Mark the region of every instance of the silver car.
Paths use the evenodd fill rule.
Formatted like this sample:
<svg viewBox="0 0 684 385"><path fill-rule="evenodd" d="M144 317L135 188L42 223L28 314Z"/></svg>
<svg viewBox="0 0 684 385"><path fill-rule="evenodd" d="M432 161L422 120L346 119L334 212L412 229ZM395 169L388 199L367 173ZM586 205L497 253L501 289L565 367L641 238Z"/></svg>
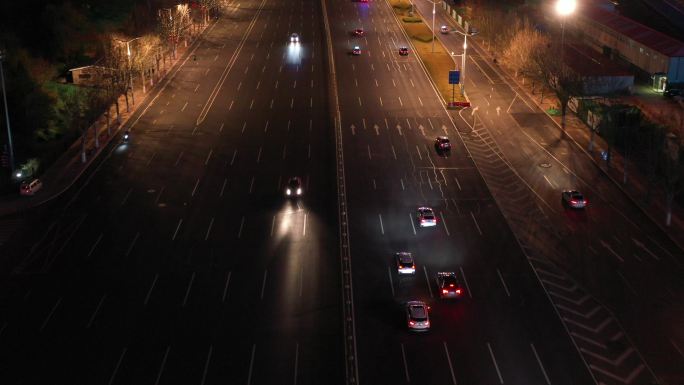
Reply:
<svg viewBox="0 0 684 385"><path fill-rule="evenodd" d="M410 331L428 331L430 328L430 322L428 312L429 308L424 302L420 301L409 301L406 305L407 326Z"/></svg>
<svg viewBox="0 0 684 385"><path fill-rule="evenodd" d="M417 210L417 218L420 227L431 227L437 225L437 219L432 208L428 207L419 207Z"/></svg>

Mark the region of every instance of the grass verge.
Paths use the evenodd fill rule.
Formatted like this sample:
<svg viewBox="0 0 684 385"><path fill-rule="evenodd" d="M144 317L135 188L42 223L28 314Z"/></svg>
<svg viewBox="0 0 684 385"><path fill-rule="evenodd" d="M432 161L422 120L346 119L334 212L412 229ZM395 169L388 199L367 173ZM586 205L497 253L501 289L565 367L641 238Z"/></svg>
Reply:
<svg viewBox="0 0 684 385"><path fill-rule="evenodd" d="M408 35L415 50L414 54L418 55L423 62L426 68L428 73L437 87L438 91L447 102L452 101L452 92L454 93L457 101L466 101L460 94L460 89L458 85L455 88L455 92L453 92L453 86L448 83L448 72L455 69L455 64L449 53L439 40L435 39L433 53L432 33L426 24L422 22L420 17L409 15L411 4L404 0L388 0L396 16L399 20L402 27ZM420 21L412 21L417 18Z"/></svg>

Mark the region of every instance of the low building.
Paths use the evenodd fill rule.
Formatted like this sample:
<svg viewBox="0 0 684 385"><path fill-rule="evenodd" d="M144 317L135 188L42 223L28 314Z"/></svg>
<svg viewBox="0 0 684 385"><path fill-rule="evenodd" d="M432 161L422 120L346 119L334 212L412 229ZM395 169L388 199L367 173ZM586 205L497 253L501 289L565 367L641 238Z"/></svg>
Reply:
<svg viewBox="0 0 684 385"><path fill-rule="evenodd" d="M69 71L71 75L71 82L75 85L88 86L90 87L95 86L101 83L103 79L107 79L111 77L111 71L104 67L95 65L89 65L87 66L79 67L71 69Z"/></svg>
<svg viewBox="0 0 684 385"><path fill-rule="evenodd" d="M645 75L652 78L658 73L666 74L661 77L655 77L656 81L654 88L661 91L674 84L684 84L684 43L633 20L602 8L589 6L582 8L573 19L576 31L582 35L582 40L588 45L607 56L619 58L625 61Z"/></svg>
<svg viewBox="0 0 684 385"><path fill-rule="evenodd" d="M565 64L582 79L583 94L588 95L602 95L630 91L634 84L634 75L632 71L624 65L615 60L592 49L585 45L573 44L567 44L564 49Z"/></svg>

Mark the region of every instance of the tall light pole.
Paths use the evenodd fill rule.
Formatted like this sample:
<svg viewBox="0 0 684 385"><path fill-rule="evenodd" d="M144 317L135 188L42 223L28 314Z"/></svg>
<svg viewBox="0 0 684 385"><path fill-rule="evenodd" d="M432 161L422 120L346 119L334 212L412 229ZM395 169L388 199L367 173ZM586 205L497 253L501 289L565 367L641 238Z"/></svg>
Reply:
<svg viewBox="0 0 684 385"><path fill-rule="evenodd" d="M131 96L133 106L135 104L133 88L132 75L132 68L130 44L133 41L142 38L142 36L141 36L134 38L127 41L121 39L117 39L118 41L126 44L129 72L129 87L131 91Z"/></svg>
<svg viewBox="0 0 684 385"><path fill-rule="evenodd" d="M2 86L3 99L6 119L9 152L10 172L13 173L15 168L14 157L13 149L12 136L10 125L9 113L6 95L4 77L4 70L2 65L5 55L4 51L0 50L0 82Z"/></svg>
<svg viewBox="0 0 684 385"><path fill-rule="evenodd" d="M573 13L576 8L576 0L557 0L555 7L556 13L560 16L561 20L561 34L560 61L560 65L561 77L564 69L564 26L566 17ZM562 136L565 132L565 112L566 108L562 106L561 126Z"/></svg>
<svg viewBox="0 0 684 385"><path fill-rule="evenodd" d="M466 32L461 32L457 30L450 31L453 33L457 33L464 36L463 53L462 55L457 55L452 52L450 56L461 56L462 58L460 78L460 84L461 96L463 97L465 93L465 69L466 65L467 43L467 36L475 36L480 32L473 28Z"/></svg>
<svg viewBox="0 0 684 385"><path fill-rule="evenodd" d="M436 6L437 2L429 1L433 4L432 15L432 53L434 53L434 46L436 37L435 30L435 24Z"/></svg>

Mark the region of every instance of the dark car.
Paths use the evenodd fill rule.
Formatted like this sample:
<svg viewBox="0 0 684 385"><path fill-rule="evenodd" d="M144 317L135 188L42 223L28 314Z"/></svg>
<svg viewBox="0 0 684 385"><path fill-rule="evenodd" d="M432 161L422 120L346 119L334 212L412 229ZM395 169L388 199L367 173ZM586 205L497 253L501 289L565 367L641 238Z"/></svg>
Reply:
<svg viewBox="0 0 684 385"><path fill-rule="evenodd" d="M435 148L439 151L447 151L451 149L451 145L448 137L444 136L440 136L436 138L435 143Z"/></svg>
<svg viewBox="0 0 684 385"><path fill-rule="evenodd" d="M684 90L680 89L669 89L665 91L664 91L663 95L667 97L684 96Z"/></svg>
<svg viewBox="0 0 684 385"><path fill-rule="evenodd" d="M409 51L407 47L400 47L399 50L399 54L402 56L408 56L409 52Z"/></svg>
<svg viewBox="0 0 684 385"><path fill-rule="evenodd" d="M438 272L436 279L439 290L440 298L454 298L456 299L461 298L463 292L457 280L455 272Z"/></svg>
<svg viewBox="0 0 684 385"><path fill-rule="evenodd" d="M358 28L353 31L354 36L361 37L365 35L365 33L363 29L362 28Z"/></svg>

